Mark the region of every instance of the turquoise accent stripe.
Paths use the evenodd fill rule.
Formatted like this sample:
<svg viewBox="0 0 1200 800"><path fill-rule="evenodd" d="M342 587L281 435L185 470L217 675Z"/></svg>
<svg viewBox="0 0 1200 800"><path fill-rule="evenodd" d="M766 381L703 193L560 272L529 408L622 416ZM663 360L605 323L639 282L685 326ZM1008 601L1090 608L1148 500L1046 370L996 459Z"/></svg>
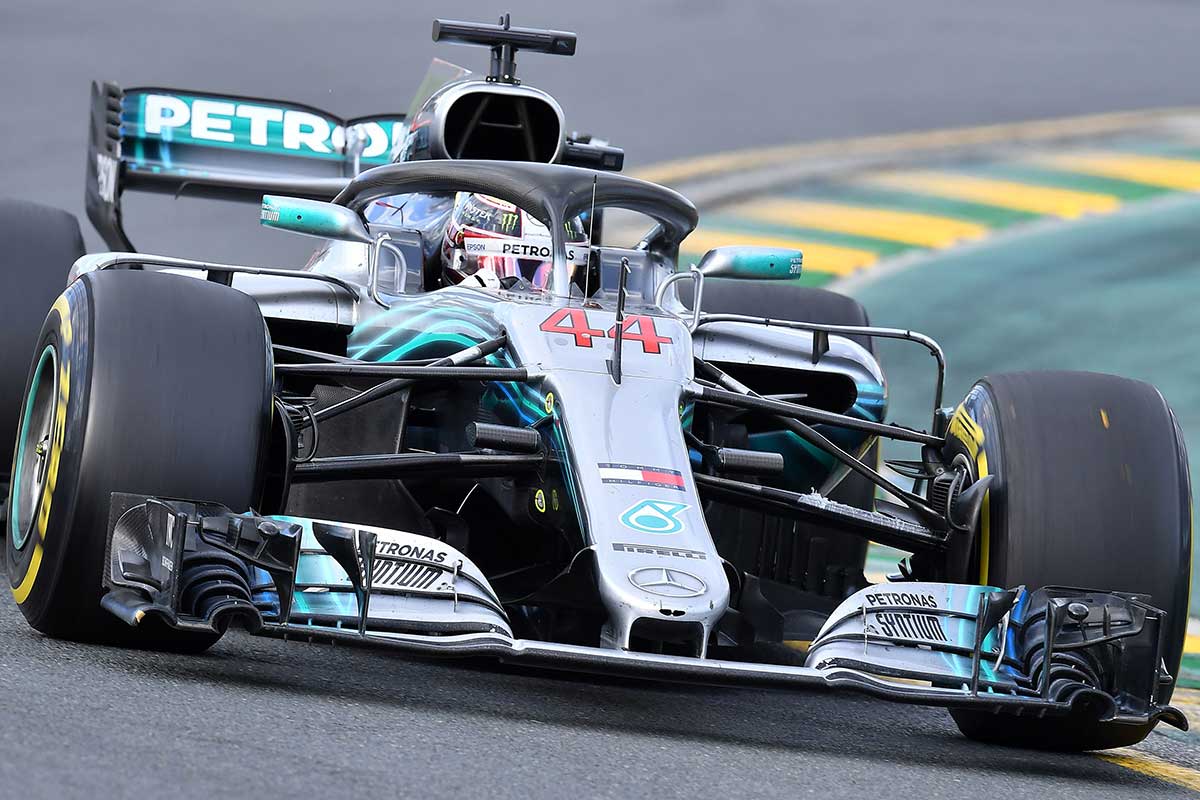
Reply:
<svg viewBox="0 0 1200 800"><path fill-rule="evenodd" d="M359 324L352 333L349 354L355 358L368 358L369 354L386 347L391 348L386 354L373 360L383 362L401 360L410 354L433 344L444 342L457 345L461 349L495 337L500 329L482 313L488 302L465 297L465 293L443 290L436 306L431 303L425 309L414 315L413 310L420 307L408 302L398 304L390 309ZM363 344L362 339L378 330L374 336ZM403 325L390 324L393 319Z"/></svg>

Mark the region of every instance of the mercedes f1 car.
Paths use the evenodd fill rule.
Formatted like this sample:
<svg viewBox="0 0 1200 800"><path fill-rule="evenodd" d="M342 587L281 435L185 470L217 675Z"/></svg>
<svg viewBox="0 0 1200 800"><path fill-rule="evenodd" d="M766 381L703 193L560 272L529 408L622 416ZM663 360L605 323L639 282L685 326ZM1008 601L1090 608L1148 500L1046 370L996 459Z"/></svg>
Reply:
<svg viewBox="0 0 1200 800"><path fill-rule="evenodd" d="M804 285L801 252L718 247L693 266L678 264L680 245L697 224L697 209L676 191L619 174L623 152L601 140L566 133L557 101L515 78L517 51L572 55L574 34L438 20L433 39L490 47L491 67L483 78L438 61L409 112L348 121L299 104L151 88L94 85L86 192L89 217L114 251L84 256L73 218L23 202L0 205L5 434L14 432L5 547L12 593L31 627L55 637L201 652L235 622L252 633L366 642L424 655L485 656L541 667L710 684L853 690L901 702L945 706L970 737L1075 750L1139 742L1159 721L1186 728L1186 718L1169 704L1186 626L1191 537L1187 459L1176 418L1153 386L1112 376L1063 372L996 375L980 380L960 404L945 406L943 350L921 333L872 326L854 300ZM298 271L139 254L122 229L121 195L132 189L255 201L264 226L323 239L309 263ZM873 346L884 338L931 353L932 416L920 428L887 421L887 383ZM863 578L869 540L911 552L887 584ZM878 462L880 438L911 445L911 459ZM648 221L634 241L614 241L621 213Z"/></svg>

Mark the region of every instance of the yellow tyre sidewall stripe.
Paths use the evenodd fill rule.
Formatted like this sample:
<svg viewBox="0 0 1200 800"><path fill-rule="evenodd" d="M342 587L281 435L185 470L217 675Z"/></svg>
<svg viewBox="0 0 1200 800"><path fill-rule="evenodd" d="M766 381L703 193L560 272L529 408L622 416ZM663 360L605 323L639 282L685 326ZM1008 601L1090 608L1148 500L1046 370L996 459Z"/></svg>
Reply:
<svg viewBox="0 0 1200 800"><path fill-rule="evenodd" d="M74 334L72 324L68 293L64 293L53 304L52 313L56 314L58 322L56 347L59 373L51 445L47 466L47 475L39 502L34 534L27 545L33 548L28 565L21 579L11 587L17 604L24 604L33 590L41 570L44 559L46 537L66 432L71 383L69 358Z"/></svg>
<svg viewBox="0 0 1200 800"><path fill-rule="evenodd" d="M986 442L983 428L967 409L968 403L977 390L973 390L966 400L957 407L948 429L948 436L960 442L968 455L974 462L976 467L976 479L981 479L990 474L986 448ZM991 491L990 488L984 495L980 517L979 558L979 571L978 582L982 585L988 585L990 561L990 509Z"/></svg>

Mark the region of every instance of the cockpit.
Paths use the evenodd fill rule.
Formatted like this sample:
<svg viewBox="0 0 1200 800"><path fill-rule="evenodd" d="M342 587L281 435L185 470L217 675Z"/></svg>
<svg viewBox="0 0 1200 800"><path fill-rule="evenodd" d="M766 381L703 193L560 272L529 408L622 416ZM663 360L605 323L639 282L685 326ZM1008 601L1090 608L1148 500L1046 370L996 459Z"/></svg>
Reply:
<svg viewBox="0 0 1200 800"><path fill-rule="evenodd" d="M334 202L365 215L374 245L367 259L320 257L309 268L320 270L364 269L373 257L374 281L380 300L464 283L497 289L541 291L563 296L615 296L623 268L628 270L626 289L629 302L652 301L657 284L675 270L679 244L697 222L693 204L673 191L625 176L551 164L441 160L381 166L354 179ZM622 208L648 217L652 228L634 246L616 247L600 245L591 224L602 212Z"/></svg>

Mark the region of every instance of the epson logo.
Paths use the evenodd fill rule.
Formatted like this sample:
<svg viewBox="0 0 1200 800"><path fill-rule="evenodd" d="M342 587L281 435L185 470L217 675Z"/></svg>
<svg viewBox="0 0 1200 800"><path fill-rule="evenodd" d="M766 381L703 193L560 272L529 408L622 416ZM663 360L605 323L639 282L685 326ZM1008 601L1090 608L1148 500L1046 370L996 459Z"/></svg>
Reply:
<svg viewBox="0 0 1200 800"><path fill-rule="evenodd" d="M545 260L552 258L552 249L548 246L520 243L506 243L502 244L501 253L507 255L512 255L520 257L538 258Z"/></svg>

